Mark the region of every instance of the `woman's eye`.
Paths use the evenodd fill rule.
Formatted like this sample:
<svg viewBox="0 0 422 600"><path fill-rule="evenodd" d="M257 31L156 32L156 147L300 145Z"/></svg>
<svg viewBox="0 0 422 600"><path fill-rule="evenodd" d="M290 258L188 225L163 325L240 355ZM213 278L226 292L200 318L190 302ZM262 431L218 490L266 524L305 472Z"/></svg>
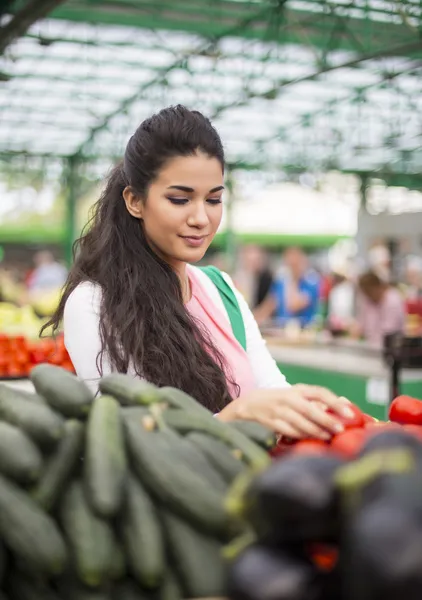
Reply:
<svg viewBox="0 0 422 600"><path fill-rule="evenodd" d="M172 203L178 205L182 205L187 203L188 201L188 199L184 198L179 198L169 197L168 200Z"/></svg>
<svg viewBox="0 0 422 600"><path fill-rule="evenodd" d="M221 198L210 198L206 201L209 203L215 205L220 204L222 202Z"/></svg>

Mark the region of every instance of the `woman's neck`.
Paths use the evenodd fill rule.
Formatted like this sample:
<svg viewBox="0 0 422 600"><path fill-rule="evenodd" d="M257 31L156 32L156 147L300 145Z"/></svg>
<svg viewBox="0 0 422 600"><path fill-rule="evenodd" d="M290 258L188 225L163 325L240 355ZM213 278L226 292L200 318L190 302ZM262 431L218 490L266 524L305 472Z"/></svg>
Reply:
<svg viewBox="0 0 422 600"><path fill-rule="evenodd" d="M181 262L176 265L178 266L172 266L177 275L179 279L182 293L182 298L184 305L190 300L191 296L191 291L188 274L187 263Z"/></svg>

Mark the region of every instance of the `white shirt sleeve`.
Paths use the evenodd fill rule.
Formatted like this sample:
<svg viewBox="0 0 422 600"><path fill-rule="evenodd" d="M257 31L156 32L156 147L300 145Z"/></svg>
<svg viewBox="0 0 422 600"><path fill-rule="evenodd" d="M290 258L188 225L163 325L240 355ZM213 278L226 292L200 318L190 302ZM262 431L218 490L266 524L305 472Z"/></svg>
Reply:
<svg viewBox="0 0 422 600"><path fill-rule="evenodd" d="M285 388L290 386L285 377L280 371L275 360L272 357L262 336L256 321L245 299L235 287L229 275L223 273L224 277L235 293L242 315L244 322L246 338L247 353L249 357L254 377L258 388Z"/></svg>
<svg viewBox="0 0 422 600"><path fill-rule="evenodd" d="M71 293L65 305L63 323L65 345L79 378L83 379L93 391L97 392L100 375L97 365L97 357L101 349L101 343L99 327L99 316L101 297L101 292L99 288L90 282L83 282ZM102 362L103 375L110 373L111 369L109 362L104 355Z"/></svg>

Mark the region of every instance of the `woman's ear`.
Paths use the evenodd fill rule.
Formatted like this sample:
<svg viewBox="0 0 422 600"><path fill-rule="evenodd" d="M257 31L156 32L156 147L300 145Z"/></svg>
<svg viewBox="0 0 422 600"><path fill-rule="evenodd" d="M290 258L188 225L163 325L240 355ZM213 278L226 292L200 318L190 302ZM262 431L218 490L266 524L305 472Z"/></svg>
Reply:
<svg viewBox="0 0 422 600"><path fill-rule="evenodd" d="M143 204L142 200L138 195L134 193L133 188L126 186L123 191L123 196L128 212L134 217L138 219L143 219Z"/></svg>

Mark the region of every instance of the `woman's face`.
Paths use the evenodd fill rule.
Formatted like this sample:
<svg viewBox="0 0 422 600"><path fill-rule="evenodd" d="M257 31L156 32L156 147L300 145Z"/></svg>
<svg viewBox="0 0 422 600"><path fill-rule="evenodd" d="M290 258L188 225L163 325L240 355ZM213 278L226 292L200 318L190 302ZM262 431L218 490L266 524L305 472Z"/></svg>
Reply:
<svg viewBox="0 0 422 600"><path fill-rule="evenodd" d="M220 224L222 212L223 174L219 160L200 153L192 156L174 158L165 165L149 188L147 198L143 201L135 200L125 191L124 195L127 207L130 213L140 219L148 242L153 250L170 265L177 268L180 263L194 263L202 259L212 240Z"/></svg>

